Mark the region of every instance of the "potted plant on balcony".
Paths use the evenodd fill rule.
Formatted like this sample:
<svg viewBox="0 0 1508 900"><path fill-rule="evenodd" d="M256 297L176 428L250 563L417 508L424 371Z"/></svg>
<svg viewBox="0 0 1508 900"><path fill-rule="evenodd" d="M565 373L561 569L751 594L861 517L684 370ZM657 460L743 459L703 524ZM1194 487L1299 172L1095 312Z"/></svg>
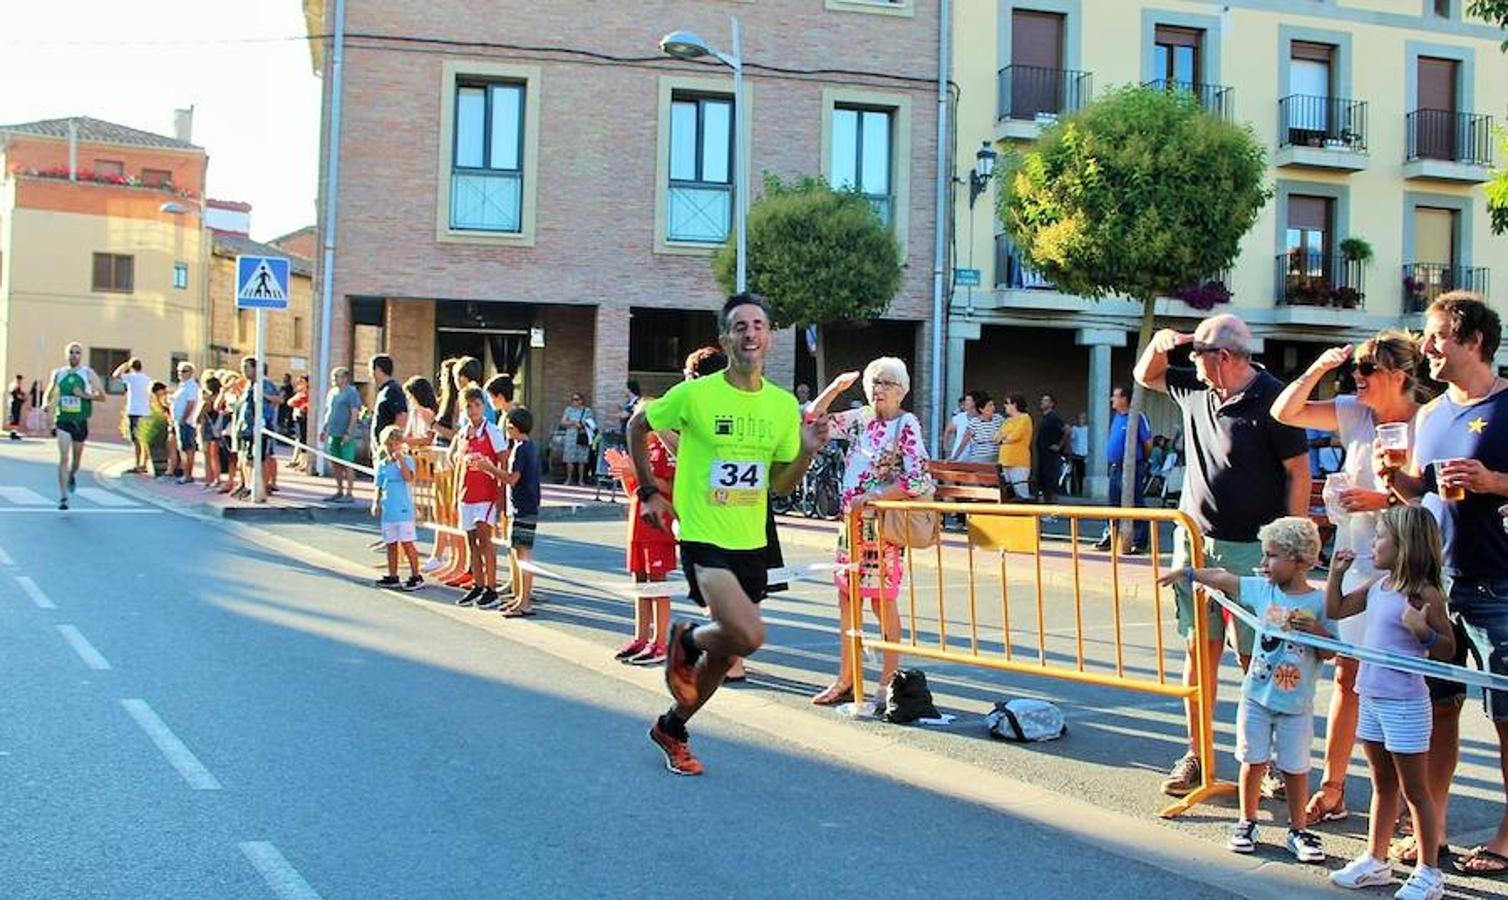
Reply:
<svg viewBox="0 0 1508 900"><path fill-rule="evenodd" d="M1406 274L1403 278L1403 285L1406 302L1405 306L1408 311L1417 311L1423 309L1425 304L1427 286L1424 281L1410 274Z"/></svg>
<svg viewBox="0 0 1508 900"><path fill-rule="evenodd" d="M1340 242L1339 248L1342 256L1346 261L1364 265L1373 259L1373 249L1368 241L1361 237L1355 236L1347 238Z"/></svg>
<svg viewBox="0 0 1508 900"><path fill-rule="evenodd" d="M1206 311L1213 309L1217 305L1231 302L1232 294L1222 279L1209 279L1201 282L1195 282L1173 293L1172 298L1182 301L1195 310Z"/></svg>
<svg viewBox="0 0 1508 900"><path fill-rule="evenodd" d="M1356 288L1346 285L1338 285L1330 289L1328 298L1331 306L1350 309L1356 308L1360 304L1363 295Z"/></svg>

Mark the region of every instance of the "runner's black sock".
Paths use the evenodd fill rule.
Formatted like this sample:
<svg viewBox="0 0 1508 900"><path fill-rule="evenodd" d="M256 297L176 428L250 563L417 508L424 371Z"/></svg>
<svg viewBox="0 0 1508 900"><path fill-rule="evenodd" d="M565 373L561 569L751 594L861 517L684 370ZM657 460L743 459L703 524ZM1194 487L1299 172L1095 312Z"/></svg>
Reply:
<svg viewBox="0 0 1508 900"><path fill-rule="evenodd" d="M682 633L681 638L682 646L686 653L686 660L688 664L695 665L701 656L703 651L695 644L694 635L697 626L691 625Z"/></svg>
<svg viewBox="0 0 1508 900"><path fill-rule="evenodd" d="M690 737L686 727L686 723L673 708L659 718L659 726L661 730L681 741L686 740Z"/></svg>

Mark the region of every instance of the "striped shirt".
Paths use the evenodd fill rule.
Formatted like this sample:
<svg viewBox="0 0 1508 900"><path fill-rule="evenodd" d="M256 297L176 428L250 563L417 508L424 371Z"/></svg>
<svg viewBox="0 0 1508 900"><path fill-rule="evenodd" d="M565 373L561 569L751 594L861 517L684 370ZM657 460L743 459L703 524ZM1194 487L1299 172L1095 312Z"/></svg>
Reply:
<svg viewBox="0 0 1508 900"><path fill-rule="evenodd" d="M971 418L969 422L970 435L969 440L962 453L961 461L973 463L995 463L998 455L998 435L1005 419L997 413L992 419L985 419L978 417Z"/></svg>

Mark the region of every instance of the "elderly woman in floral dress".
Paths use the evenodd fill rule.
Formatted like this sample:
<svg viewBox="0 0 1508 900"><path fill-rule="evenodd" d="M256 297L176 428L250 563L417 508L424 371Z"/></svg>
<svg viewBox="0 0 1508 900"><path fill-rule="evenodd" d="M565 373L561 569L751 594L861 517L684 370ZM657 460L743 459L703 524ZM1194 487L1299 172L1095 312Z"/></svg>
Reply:
<svg viewBox="0 0 1508 900"><path fill-rule="evenodd" d="M903 410L901 405L911 386L905 363L894 357L881 357L870 362L863 372L863 387L870 404L834 415L831 435L849 440L840 498L843 520L872 501L909 499L933 493L935 487L927 468L928 454L924 443L922 427L916 416ZM849 546L848 528L840 529L836 557L838 565L846 565L856 556L860 565L860 601L870 599L887 641L899 640L901 625L896 603L902 576L902 548L880 542L878 516L868 513L862 517L862 543L856 555ZM846 641L840 641L840 670L836 681L811 700L815 705L835 705L853 700L853 660ZM885 652L882 673L875 699L880 705L898 665L898 654ZM834 575L840 603L840 622L848 622L850 581L846 571ZM818 412L826 408L821 401L830 399L852 384L856 377L851 373L834 381L814 406Z"/></svg>

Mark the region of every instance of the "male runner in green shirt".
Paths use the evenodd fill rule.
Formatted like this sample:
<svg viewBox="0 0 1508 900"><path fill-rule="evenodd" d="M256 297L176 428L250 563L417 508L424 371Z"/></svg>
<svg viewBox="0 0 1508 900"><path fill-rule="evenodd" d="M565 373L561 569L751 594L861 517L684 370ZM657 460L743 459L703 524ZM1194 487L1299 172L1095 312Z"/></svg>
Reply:
<svg viewBox="0 0 1508 900"><path fill-rule="evenodd" d="M628 442L638 476L641 516L657 527L667 528L670 516L679 518L682 564L693 600L708 608L712 623L698 627L684 621L673 624L667 648L666 681L676 704L653 724L648 735L665 755L670 772L699 776L704 768L690 751L686 723L720 687L733 659L753 654L764 642L764 626L757 605L767 593L766 506L770 492L788 493L805 474L815 453L828 442L826 418L804 425L796 397L763 379L762 369L773 336L769 310L757 295L739 293L723 306L719 341L730 363L722 373L681 383L629 419ZM680 433L673 506L654 487L647 445L647 433L672 428Z"/></svg>
<svg viewBox="0 0 1508 900"><path fill-rule="evenodd" d="M98 376L89 367L82 364L82 346L75 341L66 346L67 365L54 371L51 377L44 402L44 410L56 402L57 408L54 419L59 457L58 479L60 493L59 510L67 510L69 493L75 488L76 478L88 432L88 421L92 411L92 401L105 398Z"/></svg>

